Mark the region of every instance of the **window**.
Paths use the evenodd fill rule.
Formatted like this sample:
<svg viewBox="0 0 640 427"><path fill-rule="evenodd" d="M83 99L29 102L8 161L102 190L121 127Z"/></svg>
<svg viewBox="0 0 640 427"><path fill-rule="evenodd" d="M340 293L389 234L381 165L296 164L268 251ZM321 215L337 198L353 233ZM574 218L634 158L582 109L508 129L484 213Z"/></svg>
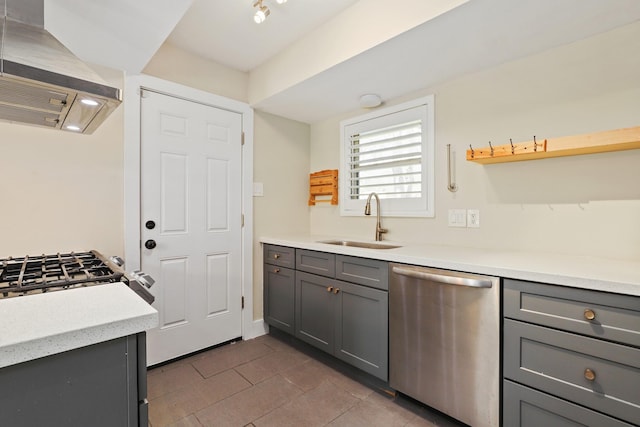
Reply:
<svg viewBox="0 0 640 427"><path fill-rule="evenodd" d="M340 185L341 215L351 216L363 215L365 202L371 192L376 192L381 200L381 211L384 216L434 217L434 164L433 95L413 101L391 107L341 122L341 162Z"/></svg>

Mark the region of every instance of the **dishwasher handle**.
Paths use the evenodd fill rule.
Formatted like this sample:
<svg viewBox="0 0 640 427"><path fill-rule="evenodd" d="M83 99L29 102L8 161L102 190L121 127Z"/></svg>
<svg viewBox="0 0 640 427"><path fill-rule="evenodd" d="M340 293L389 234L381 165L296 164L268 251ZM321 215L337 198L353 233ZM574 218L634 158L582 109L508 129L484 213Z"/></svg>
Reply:
<svg viewBox="0 0 640 427"><path fill-rule="evenodd" d="M393 273L421 280L426 280L435 282L445 284L478 288L492 288L492 280L483 278L462 277L453 275L432 273L426 270L415 269L411 268L406 268L398 266L393 266L392 271Z"/></svg>

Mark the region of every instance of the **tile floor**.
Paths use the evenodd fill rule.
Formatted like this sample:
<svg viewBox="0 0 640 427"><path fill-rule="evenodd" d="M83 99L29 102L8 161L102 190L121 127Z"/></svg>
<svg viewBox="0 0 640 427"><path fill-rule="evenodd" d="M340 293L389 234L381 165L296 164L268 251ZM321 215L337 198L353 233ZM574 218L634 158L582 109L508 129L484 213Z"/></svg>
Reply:
<svg viewBox="0 0 640 427"><path fill-rule="evenodd" d="M232 343L150 370L148 374L148 387L150 427L249 426L253 427L274 426L355 426L458 427L452 420L434 412L405 397L392 397L383 392L369 376L361 375L345 365L285 337L267 335L251 340Z"/></svg>

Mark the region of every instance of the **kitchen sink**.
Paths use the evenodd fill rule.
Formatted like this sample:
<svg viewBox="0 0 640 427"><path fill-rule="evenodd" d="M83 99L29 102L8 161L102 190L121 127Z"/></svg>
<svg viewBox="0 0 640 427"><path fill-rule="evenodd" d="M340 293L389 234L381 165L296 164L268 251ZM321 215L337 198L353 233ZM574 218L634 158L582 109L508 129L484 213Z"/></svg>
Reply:
<svg viewBox="0 0 640 427"><path fill-rule="evenodd" d="M346 240L325 240L323 241L318 241L318 243L322 243L334 245L353 247L373 249L389 249L398 248L402 246L380 243L366 242L362 242Z"/></svg>

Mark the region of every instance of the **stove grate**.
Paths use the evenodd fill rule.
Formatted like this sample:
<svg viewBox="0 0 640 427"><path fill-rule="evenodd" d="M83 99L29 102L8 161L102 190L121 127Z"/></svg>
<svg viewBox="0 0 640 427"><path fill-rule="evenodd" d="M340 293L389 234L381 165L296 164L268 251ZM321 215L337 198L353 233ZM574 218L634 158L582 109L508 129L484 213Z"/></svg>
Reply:
<svg viewBox="0 0 640 427"><path fill-rule="evenodd" d="M0 259L0 297L23 295L29 293L37 293L82 286L89 286L95 284L114 283L123 280L123 273L111 267L108 262L101 255L94 251L82 252L59 253L50 255L30 256L16 258L12 257Z"/></svg>

